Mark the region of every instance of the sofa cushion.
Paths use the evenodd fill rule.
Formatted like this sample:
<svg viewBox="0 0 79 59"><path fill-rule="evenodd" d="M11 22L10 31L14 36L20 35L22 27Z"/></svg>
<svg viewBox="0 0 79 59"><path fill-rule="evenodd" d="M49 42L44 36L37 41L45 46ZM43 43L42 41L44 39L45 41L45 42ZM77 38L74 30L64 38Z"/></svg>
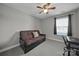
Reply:
<svg viewBox="0 0 79 59"><path fill-rule="evenodd" d="M23 34L21 36L23 40L30 40L34 37L33 36L32 32L24 32L20 33Z"/></svg>
<svg viewBox="0 0 79 59"><path fill-rule="evenodd" d="M34 40L40 40L44 39L44 36L41 36L34 38Z"/></svg>
<svg viewBox="0 0 79 59"><path fill-rule="evenodd" d="M33 38L30 40L26 40L27 45L29 45L42 40L44 39L44 36L38 36L40 37Z"/></svg>

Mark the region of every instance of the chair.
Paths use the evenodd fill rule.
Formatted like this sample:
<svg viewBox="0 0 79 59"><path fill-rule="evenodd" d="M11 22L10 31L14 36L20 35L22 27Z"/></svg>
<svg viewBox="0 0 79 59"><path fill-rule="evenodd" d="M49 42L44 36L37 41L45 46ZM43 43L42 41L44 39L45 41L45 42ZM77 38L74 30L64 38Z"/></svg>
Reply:
<svg viewBox="0 0 79 59"><path fill-rule="evenodd" d="M70 49L68 41L66 37L67 36L62 36L66 47L64 47L64 53L63 54L64 56L66 52L70 52Z"/></svg>
<svg viewBox="0 0 79 59"><path fill-rule="evenodd" d="M64 46L64 51L63 55L65 56L66 51L68 54L69 57L71 53L71 51L72 51L76 52L76 56L77 54L77 53L79 50L79 45L77 44L68 42L67 36L62 36L65 44L66 46L65 48Z"/></svg>

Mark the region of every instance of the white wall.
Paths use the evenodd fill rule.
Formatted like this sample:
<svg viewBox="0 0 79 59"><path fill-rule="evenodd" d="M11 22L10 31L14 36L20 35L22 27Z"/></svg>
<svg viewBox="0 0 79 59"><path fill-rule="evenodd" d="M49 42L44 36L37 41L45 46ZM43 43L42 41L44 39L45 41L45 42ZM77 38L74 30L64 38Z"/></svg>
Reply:
<svg viewBox="0 0 79 59"><path fill-rule="evenodd" d="M68 13L61 15L53 16L43 20L41 20L41 27L42 25L41 29L42 27L42 32L46 34L47 38L50 39L62 41L62 38L58 36L55 36L54 33L54 17L62 17L64 15L64 16L68 14L73 13L75 15L72 15L72 31L73 37L78 37L79 39L79 22L78 24L79 20L79 10L78 8L78 13L76 10L72 12L68 12Z"/></svg>
<svg viewBox="0 0 79 59"><path fill-rule="evenodd" d="M79 39L79 10L77 10L76 13L77 13L76 16L77 21L76 22L76 34L78 35L76 35Z"/></svg>
<svg viewBox="0 0 79 59"><path fill-rule="evenodd" d="M19 43L19 31L23 30L27 30L38 29L40 30L40 20L33 18L33 17L19 11L15 9L10 8L4 5L0 5L0 49L1 49L14 45Z"/></svg>
<svg viewBox="0 0 79 59"><path fill-rule="evenodd" d="M54 28L53 30L54 25L54 21L52 17L47 19L41 20L42 32L43 33L45 33L47 37L53 37Z"/></svg>

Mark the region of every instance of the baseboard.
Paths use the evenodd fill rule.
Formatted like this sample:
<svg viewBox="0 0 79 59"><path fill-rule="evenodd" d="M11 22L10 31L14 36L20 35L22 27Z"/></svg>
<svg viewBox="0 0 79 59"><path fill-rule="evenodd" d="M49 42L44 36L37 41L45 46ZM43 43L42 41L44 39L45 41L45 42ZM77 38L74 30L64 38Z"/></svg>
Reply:
<svg viewBox="0 0 79 59"><path fill-rule="evenodd" d="M54 40L59 42L63 42L64 41L56 39L48 38L46 39Z"/></svg>
<svg viewBox="0 0 79 59"><path fill-rule="evenodd" d="M12 46L2 49L1 51L0 49L0 53L8 50L16 47L20 45L21 44L17 44Z"/></svg>

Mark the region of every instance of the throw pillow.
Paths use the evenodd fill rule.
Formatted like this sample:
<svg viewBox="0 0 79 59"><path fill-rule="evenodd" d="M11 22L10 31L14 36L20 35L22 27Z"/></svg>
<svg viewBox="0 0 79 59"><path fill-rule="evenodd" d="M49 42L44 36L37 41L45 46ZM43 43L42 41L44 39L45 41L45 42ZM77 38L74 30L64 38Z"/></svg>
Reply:
<svg viewBox="0 0 79 59"><path fill-rule="evenodd" d="M39 36L38 32L33 32L34 37L38 37Z"/></svg>

